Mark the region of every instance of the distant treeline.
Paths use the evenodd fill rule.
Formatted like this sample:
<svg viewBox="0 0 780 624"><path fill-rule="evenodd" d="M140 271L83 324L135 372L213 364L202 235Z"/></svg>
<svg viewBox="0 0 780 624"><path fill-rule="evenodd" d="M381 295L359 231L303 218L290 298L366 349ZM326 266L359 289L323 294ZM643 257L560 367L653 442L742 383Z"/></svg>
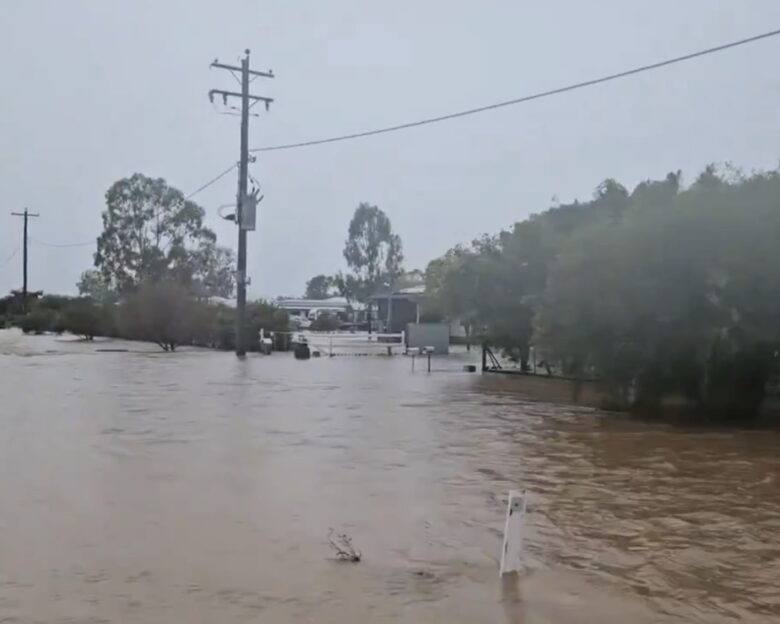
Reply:
<svg viewBox="0 0 780 624"><path fill-rule="evenodd" d="M45 295L29 301L26 312L22 310L19 297L10 296L0 300L0 323L21 328L26 333L40 334L46 332L60 333L68 332L88 340L100 336L154 342L167 351L172 351L182 344L228 350L235 349L235 309L224 305L214 304L194 298L189 290L177 283L163 281L145 284L118 300L96 301L88 297L72 297ZM250 350L259 350L259 331L282 331L288 328L288 314L272 304L262 301L247 304L247 343Z"/></svg>
<svg viewBox="0 0 780 624"><path fill-rule="evenodd" d="M657 412L668 398L676 397L711 418L750 419L760 413L770 381L777 376L780 357L780 171L742 174L710 166L686 189L678 171L661 180L642 182L631 192L612 179L601 184L590 201L559 205L519 223L510 230L453 249L429 264L426 274L428 300L425 316L456 318L527 368L530 349L566 374L600 377L622 404Z"/></svg>

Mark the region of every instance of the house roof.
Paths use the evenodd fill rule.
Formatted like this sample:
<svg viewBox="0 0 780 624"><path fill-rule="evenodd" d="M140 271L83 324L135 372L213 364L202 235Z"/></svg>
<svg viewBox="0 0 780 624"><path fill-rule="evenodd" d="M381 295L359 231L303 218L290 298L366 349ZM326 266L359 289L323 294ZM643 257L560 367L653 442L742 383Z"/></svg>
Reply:
<svg viewBox="0 0 780 624"><path fill-rule="evenodd" d="M349 307L349 304L345 298L341 297L332 297L327 299L284 298L279 299L275 302L277 306L283 309L345 309Z"/></svg>
<svg viewBox="0 0 780 624"><path fill-rule="evenodd" d="M425 285L421 284L397 290L392 293L392 295L389 295L388 291L378 292L371 297L372 300L384 300L389 298L396 299L406 299L416 301L423 297L425 293Z"/></svg>
<svg viewBox="0 0 780 624"><path fill-rule="evenodd" d="M219 297L214 296L207 299L208 303L214 305L222 305L233 308L237 307L237 303L236 299Z"/></svg>

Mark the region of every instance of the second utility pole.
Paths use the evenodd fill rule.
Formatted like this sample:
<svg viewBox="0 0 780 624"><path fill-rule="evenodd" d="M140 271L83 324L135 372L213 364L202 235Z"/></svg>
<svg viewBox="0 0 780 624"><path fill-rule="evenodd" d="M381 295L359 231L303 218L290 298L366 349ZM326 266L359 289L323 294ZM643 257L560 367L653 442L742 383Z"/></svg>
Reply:
<svg viewBox="0 0 780 624"><path fill-rule="evenodd" d="M26 312L27 307L28 285L28 218L33 217L39 217L39 214L35 213L29 213L26 207L23 213L12 212L12 216L18 216L23 217L23 277L22 300L23 308Z"/></svg>
<svg viewBox="0 0 780 624"><path fill-rule="evenodd" d="M232 71L241 71L241 93L212 89L208 96L213 100L215 94L221 95L225 103L228 97L241 97L241 119L240 152L237 206L235 218L238 226L238 252L236 278L237 292L236 337L236 355L242 356L246 355L246 334L245 321L246 317L247 255L247 231L255 228L255 214L248 215L249 204L254 200L248 196L248 171L249 157L248 134L250 108L259 101L264 101L267 110L272 99L249 94L250 76L259 76L273 78L273 73L252 71L249 67L249 50L247 49L240 68L222 64L216 61L210 66Z"/></svg>

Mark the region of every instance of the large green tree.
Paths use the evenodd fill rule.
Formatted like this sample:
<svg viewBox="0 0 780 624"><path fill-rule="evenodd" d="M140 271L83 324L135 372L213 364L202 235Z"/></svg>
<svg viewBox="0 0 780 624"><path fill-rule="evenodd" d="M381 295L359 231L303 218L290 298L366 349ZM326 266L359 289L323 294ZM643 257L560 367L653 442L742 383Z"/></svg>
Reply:
<svg viewBox="0 0 780 624"><path fill-rule="evenodd" d="M483 237L467 247L456 247L429 265L426 277L429 303L443 315L463 320L520 362L527 358L531 343L568 374L600 376L620 398L655 410L668 397L685 397L711 416L748 417L757 413L769 378L780 373L780 283L775 272L780 263L780 171L743 175L733 170L708 167L689 188L682 188L680 172L671 173L661 180L645 180L630 192L612 179L600 184L590 201L560 205L519 223L495 237Z"/></svg>
<svg viewBox="0 0 780 624"><path fill-rule="evenodd" d="M95 301L104 302L114 300L116 293L112 290L110 285L99 270L95 269L90 269L83 272L77 284L78 291L81 296L90 298Z"/></svg>
<svg viewBox="0 0 780 624"><path fill-rule="evenodd" d="M235 288L235 271L236 261L234 253L231 249L217 245L210 237L205 237L199 242L198 247L189 252L189 274L185 276L185 280L189 280L193 292L199 296L229 298L233 296Z"/></svg>
<svg viewBox="0 0 780 624"><path fill-rule="evenodd" d="M402 273L403 254L401 238L393 232L390 220L380 208L366 203L361 203L356 210L349 225L348 235L343 253L345 259L353 274L351 282L345 278L341 279L342 290L358 300L364 300L372 295L378 289L391 286L396 278Z"/></svg>
<svg viewBox="0 0 780 624"><path fill-rule="evenodd" d="M204 225L204 210L194 202L187 200L181 191L170 186L162 179L136 174L113 183L106 194L106 208L102 215L103 231L97 241L97 249L94 259L101 280L91 273L82 276L82 285L89 290L105 288L121 294L134 291L141 283L149 281L171 280L194 290L197 294L229 296L233 292L232 251L216 246L216 235Z"/></svg>
<svg viewBox="0 0 780 624"><path fill-rule="evenodd" d="M568 240L551 268L543 305L537 318L537 341L571 362L574 372L591 372L611 382L619 393L653 409L668 395L683 396L705 408L708 414L742 418L756 414L768 378L777 367L776 352L780 337L780 287L774 273L780 264L780 251L775 241L780 237L780 177L777 172L726 178L709 167L689 189L678 191L675 179L638 187L629 210L619 223L599 223Z"/></svg>
<svg viewBox="0 0 780 624"><path fill-rule="evenodd" d="M532 321L537 302L544 287L546 264L553 253L547 234L539 221L531 220L516 225L514 229L493 237L486 236L476 240L468 247L457 246L429 264L426 274L426 290L427 304L446 318L461 321L468 334L476 332L504 351L508 356L526 366L533 328Z"/></svg>
<svg viewBox="0 0 780 624"><path fill-rule="evenodd" d="M309 299L326 299L332 296L336 287L334 283L334 278L323 274L319 274L311 278L306 285L305 297Z"/></svg>

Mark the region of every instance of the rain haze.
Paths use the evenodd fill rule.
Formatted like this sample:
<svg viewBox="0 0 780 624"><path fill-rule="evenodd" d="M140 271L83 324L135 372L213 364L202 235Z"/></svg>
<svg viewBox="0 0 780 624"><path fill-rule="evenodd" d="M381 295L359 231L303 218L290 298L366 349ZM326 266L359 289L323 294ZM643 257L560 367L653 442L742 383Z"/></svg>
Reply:
<svg viewBox="0 0 780 624"><path fill-rule="evenodd" d="M146 623L505 624L780 623L780 279L780 76L780 3L776 0L537 1L193 0L0 0L0 188L0 624Z"/></svg>
<svg viewBox="0 0 780 624"><path fill-rule="evenodd" d="M251 118L251 148L355 132L484 105L592 78L756 34L780 23L780 4L769 0L623 2L445 1L374 3L347 0L286 2L118 1L3 1L0 23L0 65L5 87L0 106L0 177L5 212L0 237L0 290L18 288L21 278L21 220L7 213L27 208L42 215L30 224L30 288L73 295L79 274L91 265L106 190L115 181L136 172L162 178L187 194L238 159L239 120L208 104L208 89L237 87L229 73L208 69L213 58L232 63L249 47L254 69L272 68L277 78L253 82L252 92L275 98L270 111ZM298 295L310 276L344 269L342 250L350 215L361 200L376 204L387 213L403 241L407 268L421 268L453 245L502 228L549 206L554 195L562 201L589 197L599 181L611 176L627 186L680 169L690 178L712 161L730 161L746 169L774 167L780 154L780 110L775 103L780 83L776 68L778 41L769 40L657 71L555 97L430 126L341 143L259 154L249 171L264 185L258 231L249 237L250 296ZM235 247L235 228L218 217L218 207L235 201L236 179L234 172L196 196L221 244Z"/></svg>

